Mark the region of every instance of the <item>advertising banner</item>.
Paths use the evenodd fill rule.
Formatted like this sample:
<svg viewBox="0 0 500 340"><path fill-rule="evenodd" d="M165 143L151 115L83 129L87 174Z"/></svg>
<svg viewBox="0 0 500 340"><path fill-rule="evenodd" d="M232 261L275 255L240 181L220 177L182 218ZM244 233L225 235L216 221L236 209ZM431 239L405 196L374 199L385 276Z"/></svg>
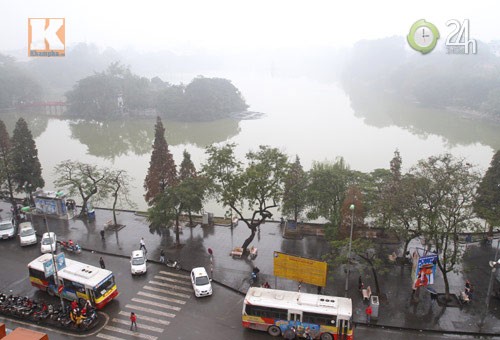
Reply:
<svg viewBox="0 0 500 340"><path fill-rule="evenodd" d="M288 279L323 287L326 287L327 269L327 263L325 262L302 257L294 256L275 251L274 254L274 275Z"/></svg>

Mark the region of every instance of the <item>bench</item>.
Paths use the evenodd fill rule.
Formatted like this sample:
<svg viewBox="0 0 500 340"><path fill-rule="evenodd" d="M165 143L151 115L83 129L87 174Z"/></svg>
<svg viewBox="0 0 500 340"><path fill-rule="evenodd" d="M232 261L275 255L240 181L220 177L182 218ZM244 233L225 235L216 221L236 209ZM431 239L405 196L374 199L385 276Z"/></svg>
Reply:
<svg viewBox="0 0 500 340"><path fill-rule="evenodd" d="M363 300L369 300L372 294L371 288L369 285L366 289L362 289Z"/></svg>
<svg viewBox="0 0 500 340"><path fill-rule="evenodd" d="M230 256L235 257L241 258L241 257L243 254L243 248L239 247L236 247L231 251Z"/></svg>

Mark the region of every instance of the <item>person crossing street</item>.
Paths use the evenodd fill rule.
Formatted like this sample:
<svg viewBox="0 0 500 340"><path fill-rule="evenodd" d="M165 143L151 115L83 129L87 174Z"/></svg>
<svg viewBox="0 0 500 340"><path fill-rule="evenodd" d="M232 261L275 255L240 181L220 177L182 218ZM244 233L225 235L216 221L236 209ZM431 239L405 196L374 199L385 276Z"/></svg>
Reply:
<svg viewBox="0 0 500 340"><path fill-rule="evenodd" d="M135 331L137 331L137 321L136 323L137 318L134 312L131 312L130 319L131 323L130 330L132 331L135 325Z"/></svg>

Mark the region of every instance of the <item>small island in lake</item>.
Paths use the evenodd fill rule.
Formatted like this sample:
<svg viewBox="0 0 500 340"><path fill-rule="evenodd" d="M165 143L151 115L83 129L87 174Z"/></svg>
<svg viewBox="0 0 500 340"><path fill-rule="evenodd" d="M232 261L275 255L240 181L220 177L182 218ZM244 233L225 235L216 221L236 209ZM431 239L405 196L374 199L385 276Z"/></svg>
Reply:
<svg viewBox="0 0 500 340"><path fill-rule="evenodd" d="M165 82L158 77L150 79L133 74L130 69L114 62L104 71L79 80L72 90L66 93L68 108L67 115L79 118L104 119L125 117L156 116L172 120L183 121L211 121L245 114L248 107L241 93L229 80L221 78L208 78L201 76L196 77L187 85L182 84L176 85Z"/></svg>

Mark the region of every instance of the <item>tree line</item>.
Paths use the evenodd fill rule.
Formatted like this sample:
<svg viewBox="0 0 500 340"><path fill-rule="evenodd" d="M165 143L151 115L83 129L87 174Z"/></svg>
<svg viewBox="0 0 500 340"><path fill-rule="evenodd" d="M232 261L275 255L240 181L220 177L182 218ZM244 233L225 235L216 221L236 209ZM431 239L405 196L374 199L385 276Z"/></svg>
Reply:
<svg viewBox="0 0 500 340"><path fill-rule="evenodd" d="M130 69L116 62L111 64L105 71L96 73L78 81L74 88L66 93L67 102L69 106L68 114L76 117L96 119L105 119L129 116L142 116L159 115L170 120L191 121L208 121L226 118L234 113L245 111L248 107L241 93L229 80L221 78L206 78L202 76L195 77L188 85L181 84L177 85L162 81L158 76L151 79L133 74Z"/></svg>
<svg viewBox="0 0 500 340"><path fill-rule="evenodd" d="M407 42L403 37L395 36L377 40L363 40L356 43L350 52L350 57L344 69L342 77L342 84L347 93L358 92L363 89L385 96L391 95L395 99L418 103L423 106L442 109L449 108L465 113L474 112L484 118L488 118L498 121L500 117L500 80L497 75L500 71L500 58L489 48L488 44L478 41L478 53L474 55L456 55L437 50L422 57L418 52L407 53L406 48Z"/></svg>
<svg viewBox="0 0 500 340"><path fill-rule="evenodd" d="M29 102L39 100L42 95L42 88L39 83L20 67L19 66L12 57L7 56L0 54L0 109L8 109L16 107L18 105Z"/></svg>

